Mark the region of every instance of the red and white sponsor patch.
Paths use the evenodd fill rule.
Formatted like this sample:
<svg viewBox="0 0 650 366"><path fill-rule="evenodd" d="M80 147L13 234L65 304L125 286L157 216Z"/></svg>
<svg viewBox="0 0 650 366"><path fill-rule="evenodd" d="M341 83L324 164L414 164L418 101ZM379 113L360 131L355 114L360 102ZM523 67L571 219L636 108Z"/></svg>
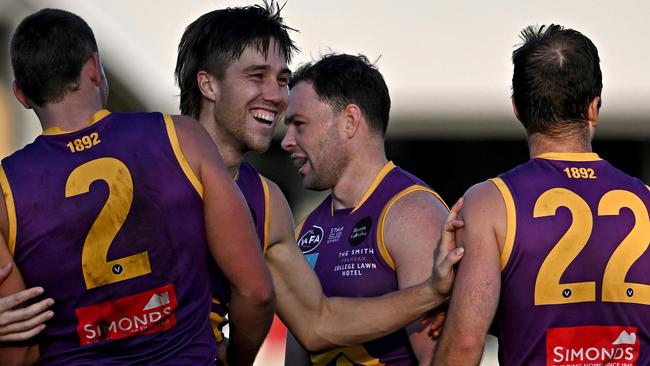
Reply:
<svg viewBox="0 0 650 366"><path fill-rule="evenodd" d="M547 330L546 339L546 366L636 366L640 351L640 342L637 336L637 327L611 326L582 326L578 327L552 328Z"/></svg>
<svg viewBox="0 0 650 366"><path fill-rule="evenodd" d="M112 340L159 332L173 328L176 323L174 312L177 306L177 301L173 284L169 284L162 287L104 303L83 307L76 309L76 314L79 321L77 331L82 345L87 345L103 340Z"/></svg>

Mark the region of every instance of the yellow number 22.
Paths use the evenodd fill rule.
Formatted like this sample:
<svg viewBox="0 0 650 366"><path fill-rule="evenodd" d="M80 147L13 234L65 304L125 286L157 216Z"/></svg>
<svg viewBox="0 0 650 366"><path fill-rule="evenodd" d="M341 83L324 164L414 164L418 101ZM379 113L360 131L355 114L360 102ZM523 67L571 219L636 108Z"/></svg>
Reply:
<svg viewBox="0 0 650 366"><path fill-rule="evenodd" d="M543 193L536 202L533 215L536 218L555 215L558 207L566 207L572 214L572 224L546 257L537 275L535 286L535 305L564 304L596 300L595 282L560 283L561 277L571 263L585 247L591 235L593 226L593 216L590 208L586 201L575 193L565 188L553 188ZM602 302L620 302L650 305L650 285L645 284L629 283L625 281L627 273L636 260L641 257L650 245L650 220L647 208L638 196L628 191L614 190L606 193L599 202L598 211L599 216L619 215L622 208L630 209L635 218L635 225L627 236L619 245L610 258L604 270L602 292Z"/></svg>
<svg viewBox="0 0 650 366"><path fill-rule="evenodd" d="M109 188L109 195L104 206L88 232L82 250L82 270L87 289L90 289L144 275L152 272L147 251L110 261L107 260L109 247L125 221L131 206L133 197L133 184L130 172L124 163L114 158L100 158L88 162L76 168L70 175L66 183L65 198L88 193L91 184L99 179L105 181Z"/></svg>

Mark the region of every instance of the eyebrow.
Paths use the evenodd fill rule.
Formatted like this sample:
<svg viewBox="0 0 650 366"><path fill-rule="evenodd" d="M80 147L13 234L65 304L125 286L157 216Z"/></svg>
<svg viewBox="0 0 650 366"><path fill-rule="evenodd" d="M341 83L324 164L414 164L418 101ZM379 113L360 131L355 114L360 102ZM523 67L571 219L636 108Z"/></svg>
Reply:
<svg viewBox="0 0 650 366"><path fill-rule="evenodd" d="M247 67L242 71L246 72L263 71L265 71L270 69L270 65L252 65Z"/></svg>

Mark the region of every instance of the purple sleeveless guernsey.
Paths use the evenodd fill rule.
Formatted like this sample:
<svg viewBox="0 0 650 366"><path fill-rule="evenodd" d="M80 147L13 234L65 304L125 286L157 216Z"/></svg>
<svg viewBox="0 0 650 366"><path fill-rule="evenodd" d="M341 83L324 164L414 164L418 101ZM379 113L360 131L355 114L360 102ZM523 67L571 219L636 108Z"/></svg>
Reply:
<svg viewBox="0 0 650 366"><path fill-rule="evenodd" d="M507 233L501 257L501 297L495 325L499 340L499 356L502 365L623 366L650 365L650 269L650 223L648 211L650 204L650 191L641 181L623 173L592 153L552 153L542 155L492 180L500 190L507 207Z"/></svg>
<svg viewBox="0 0 650 366"><path fill-rule="evenodd" d="M315 270L320 280L325 296L362 297L373 297L382 295L399 289L394 263L387 250L383 241L383 224L388 210L400 197L415 191L426 191L438 196L420 180L389 162L377 176L371 186L355 208L342 209L333 211L331 194L315 209L311 212L297 231L297 242L305 257ZM352 365L415 365L417 361L410 346L406 331L403 329L384 337L358 346L341 348L323 353L311 355L312 363L317 366Z"/></svg>
<svg viewBox="0 0 650 366"><path fill-rule="evenodd" d="M235 180L247 203L255 226L259 241L265 254L268 247L269 214L269 190L266 180L256 170L250 163L243 162L240 167ZM227 324L226 315L228 313L229 293L229 285L221 273L216 265L212 262L211 269L211 288L214 297L210 317L215 335L219 343L223 338L222 328Z"/></svg>
<svg viewBox="0 0 650 366"><path fill-rule="evenodd" d="M113 113L103 110L95 114L90 125L76 132L66 132L56 128L47 130L32 143L2 161L3 173L0 178L9 214L9 247L28 287L43 286L46 294L55 299L54 316L40 338L41 365L114 365L147 364L203 365L214 364L216 345L208 319L210 303L201 182L193 174L181 151L171 117L155 113Z"/></svg>

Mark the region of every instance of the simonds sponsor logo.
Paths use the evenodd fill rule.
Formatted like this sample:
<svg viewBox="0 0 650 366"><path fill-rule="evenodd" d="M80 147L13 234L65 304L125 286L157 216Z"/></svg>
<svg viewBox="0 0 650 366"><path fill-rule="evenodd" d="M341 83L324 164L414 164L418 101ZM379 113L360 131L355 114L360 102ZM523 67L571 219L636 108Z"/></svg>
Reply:
<svg viewBox="0 0 650 366"><path fill-rule="evenodd" d="M636 366L640 351L640 345L636 336L637 328L633 327L607 326L586 326L580 327L554 328L547 330L547 365L558 366Z"/></svg>
<svg viewBox="0 0 650 366"><path fill-rule="evenodd" d="M175 325L176 321L174 314L177 304L173 284L169 284L160 288L143 292L138 294L99 304L78 308L76 312L79 322L77 329L81 345L91 344L103 340L126 338L144 334L148 334L170 329Z"/></svg>
<svg viewBox="0 0 650 366"><path fill-rule="evenodd" d="M314 225L309 229L302 235L298 241L298 245L300 249L301 249L303 253L307 253L313 250L322 242L324 234L322 227Z"/></svg>

